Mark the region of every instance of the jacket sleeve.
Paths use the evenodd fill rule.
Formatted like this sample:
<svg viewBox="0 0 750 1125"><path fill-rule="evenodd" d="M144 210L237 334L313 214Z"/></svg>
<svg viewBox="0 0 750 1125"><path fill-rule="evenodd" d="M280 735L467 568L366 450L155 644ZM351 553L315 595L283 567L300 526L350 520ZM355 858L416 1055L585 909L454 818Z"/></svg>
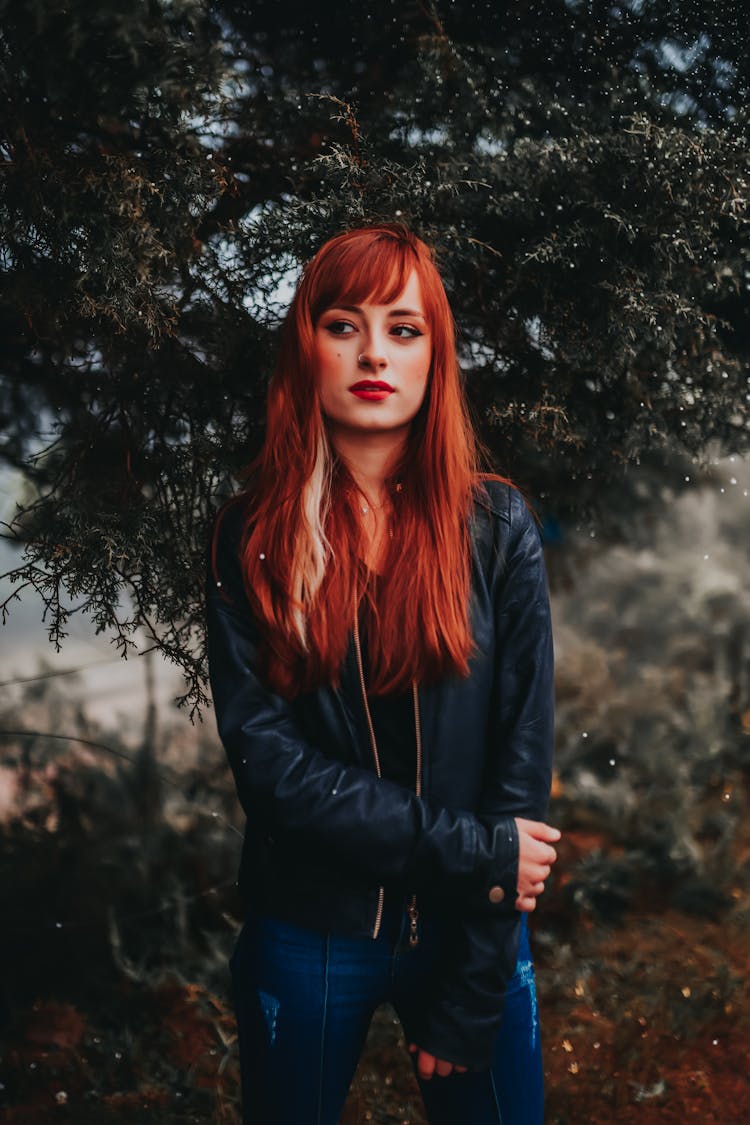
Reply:
<svg viewBox="0 0 750 1125"><path fill-rule="evenodd" d="M221 522L215 570L208 563L206 594L209 675L218 730L232 770L238 796L248 819L255 818L276 833L293 832L300 847L308 845L342 855L375 883L407 879L416 886L443 883L461 902L490 914L499 908L486 900L489 887L514 881L518 842L513 818L505 815L481 821L470 812L454 812L418 797L411 791L363 767L348 765L326 754L325 745L313 745L297 723L291 704L265 686L258 674L258 630L244 592L238 556L239 534L231 513Z"/></svg>
<svg viewBox="0 0 750 1125"><path fill-rule="evenodd" d="M497 643L489 758L478 817L511 815L542 821L546 817L551 783L554 709L553 649L547 581L540 537L533 518L518 490L509 490L510 535L505 564L493 597ZM442 948L418 1046L437 1057L476 1069L489 1067L502 1014L505 986L515 971L521 915L515 908L515 887L492 916L480 915L469 908L454 919Z"/></svg>

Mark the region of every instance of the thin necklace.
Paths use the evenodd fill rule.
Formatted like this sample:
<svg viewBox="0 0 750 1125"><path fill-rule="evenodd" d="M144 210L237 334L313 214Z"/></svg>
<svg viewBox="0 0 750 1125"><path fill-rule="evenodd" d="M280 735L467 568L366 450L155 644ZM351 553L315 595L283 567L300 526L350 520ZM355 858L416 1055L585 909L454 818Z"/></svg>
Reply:
<svg viewBox="0 0 750 1125"><path fill-rule="evenodd" d="M384 504L377 505L369 501L369 503L360 502L359 506L362 513L366 515L371 509L375 511L382 511ZM400 493L403 489L403 485L400 481L396 482L394 490Z"/></svg>

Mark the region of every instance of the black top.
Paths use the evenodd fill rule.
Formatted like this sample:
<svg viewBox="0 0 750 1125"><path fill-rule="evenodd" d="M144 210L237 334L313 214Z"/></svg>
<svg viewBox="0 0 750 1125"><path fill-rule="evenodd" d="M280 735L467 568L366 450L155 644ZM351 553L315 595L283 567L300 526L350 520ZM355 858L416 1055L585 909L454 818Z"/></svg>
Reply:
<svg viewBox="0 0 750 1125"><path fill-rule="evenodd" d="M382 696L373 696L368 693L368 702L374 730L382 776L414 791L416 787L416 732L413 699L413 693L410 688L407 692ZM371 615L360 610L360 643L366 689L369 681L368 636L368 623L371 619ZM379 576L371 573L369 581L372 586L383 581Z"/></svg>

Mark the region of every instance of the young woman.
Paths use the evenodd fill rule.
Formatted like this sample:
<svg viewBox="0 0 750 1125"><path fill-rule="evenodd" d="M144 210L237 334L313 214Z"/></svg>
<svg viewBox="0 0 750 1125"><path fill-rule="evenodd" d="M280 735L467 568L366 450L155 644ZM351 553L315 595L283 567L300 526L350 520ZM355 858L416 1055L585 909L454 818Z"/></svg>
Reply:
<svg viewBox="0 0 750 1125"><path fill-rule="evenodd" d="M478 472L476 446L463 398L451 312L430 248L400 224L384 224L348 231L328 241L307 265L287 317L269 394L265 443L240 492L220 513L214 529L207 589L210 680L217 721L247 821L239 880L249 911L230 961L239 1033L245 1121L259 1125L333 1125L338 1121L376 1006L390 1000L400 1018L431 1125L542 1125L542 1072L534 977L525 924L554 862L558 831L546 825L553 736L553 654L544 563L536 524L521 494L506 480Z"/></svg>

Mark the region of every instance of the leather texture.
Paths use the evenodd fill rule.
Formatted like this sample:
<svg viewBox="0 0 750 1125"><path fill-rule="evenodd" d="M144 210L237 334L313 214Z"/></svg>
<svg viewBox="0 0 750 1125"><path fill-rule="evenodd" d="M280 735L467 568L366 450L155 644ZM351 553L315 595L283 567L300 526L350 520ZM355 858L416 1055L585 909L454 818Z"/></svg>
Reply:
<svg viewBox="0 0 750 1125"><path fill-rule="evenodd" d="M515 971L520 915L515 909L518 855L515 815L541 821L547 814L553 746L553 648L547 584L541 541L535 521L518 489L493 480L480 483L470 519L473 555L469 621L477 647L468 678L452 677L419 689L423 752L422 795L376 775L362 699L330 685L287 701L266 688L257 674L258 633L244 593L238 555L242 524L241 507L230 508L221 523L215 570L208 565L206 591L209 674L217 724L247 821L238 883L250 910L319 929L372 938L380 885L407 886L417 894L420 908L442 918L445 936L429 1004L425 1008L419 1047L454 1063L479 1068L488 1067L501 1017L504 987ZM341 684L353 680L355 656L351 637Z"/></svg>

